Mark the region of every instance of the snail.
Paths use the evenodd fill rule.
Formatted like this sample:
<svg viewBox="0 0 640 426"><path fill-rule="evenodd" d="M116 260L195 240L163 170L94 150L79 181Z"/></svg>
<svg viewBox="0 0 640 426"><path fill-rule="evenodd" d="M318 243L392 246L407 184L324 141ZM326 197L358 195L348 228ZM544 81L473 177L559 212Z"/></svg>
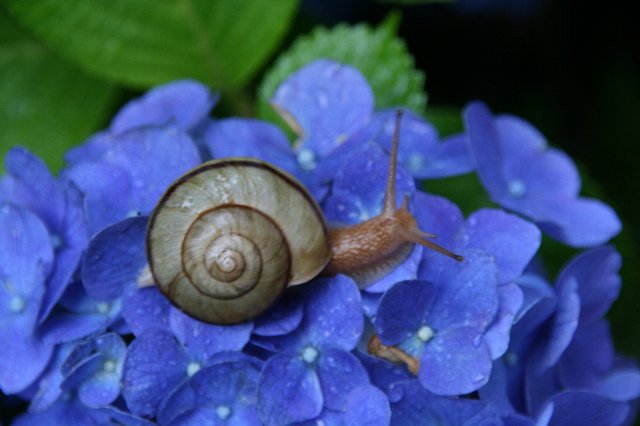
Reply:
<svg viewBox="0 0 640 426"><path fill-rule="evenodd" d="M269 308L287 287L307 282L320 274L344 274L350 276L362 287L385 275L407 257L415 244L421 244L461 262L461 257L430 241L435 236L420 230L408 208L407 196L400 208L396 208L395 179L401 113L397 113L383 207L379 215L354 226L329 230L320 208L304 186L289 174L270 164L250 158L231 158L209 161L191 170L172 184L163 195L150 216L146 239L146 249L151 277L160 290L180 309L194 318L212 324L235 324L254 318Z"/></svg>

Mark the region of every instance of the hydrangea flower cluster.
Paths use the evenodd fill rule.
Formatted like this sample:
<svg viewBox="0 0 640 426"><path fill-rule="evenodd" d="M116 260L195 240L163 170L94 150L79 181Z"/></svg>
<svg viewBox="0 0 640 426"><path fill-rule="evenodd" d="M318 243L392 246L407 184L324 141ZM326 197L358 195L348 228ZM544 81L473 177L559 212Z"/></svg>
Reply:
<svg viewBox="0 0 640 426"><path fill-rule="evenodd" d="M94 424L159 425L426 425L620 425L632 423L640 391L640 372L633 361L616 354L604 315L619 294L620 255L606 242L620 231L619 219L605 203L579 196L580 180L571 158L547 145L542 134L520 118L493 114L484 103L471 103L464 111L465 133L441 139L432 125L407 110L402 119L397 183L398 203L407 197L421 229L436 233L440 244L465 257L460 263L418 246L389 274L363 290L348 276L321 277L286 291L273 308L250 322L227 326L204 324L177 310L154 286L140 287L138 281L146 274L145 235L148 215L169 183L210 157L251 156L270 162L297 177L317 200L331 226L356 224L374 216L381 210L394 125L393 111L375 111L372 90L357 69L322 59L302 68L282 83L271 101L300 136L293 149L283 131L269 122L243 118L214 119L210 114L218 97L196 81L180 81L161 86L122 107L108 128L66 154L67 167L55 178L37 157L18 147L6 156L7 175L0 179L0 390L29 402L29 410L16 419L14 425ZM498 208L481 209L465 217L451 200L422 191L424 181L475 172ZM582 250L555 279L544 274L537 256L542 234Z"/></svg>

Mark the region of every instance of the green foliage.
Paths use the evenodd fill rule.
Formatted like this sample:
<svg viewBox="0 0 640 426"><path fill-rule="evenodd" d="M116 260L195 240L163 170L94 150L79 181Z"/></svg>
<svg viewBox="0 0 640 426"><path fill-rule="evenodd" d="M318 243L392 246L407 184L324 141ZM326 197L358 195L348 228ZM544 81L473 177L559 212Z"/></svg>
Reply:
<svg viewBox="0 0 640 426"><path fill-rule="evenodd" d="M290 74L307 63L319 58L328 58L354 66L362 72L372 86L376 101L376 108L400 106L408 107L418 113L423 113L426 105L427 98L424 88L424 74L415 68L414 59L408 51L404 42L396 36L399 19L398 15L393 15L376 28L361 24L353 26L340 24L330 29L318 27L309 34L298 37L292 47L281 55L275 64L267 73L259 88L259 113L263 118L274 120L275 114L269 105L269 101L278 85Z"/></svg>
<svg viewBox="0 0 640 426"><path fill-rule="evenodd" d="M102 124L116 93L112 85L86 76L18 29L3 15L0 7L0 159L13 145L25 146L46 160L49 166L56 171L62 166L64 151L80 142ZM3 163L0 167L0 173L4 168Z"/></svg>
<svg viewBox="0 0 640 426"><path fill-rule="evenodd" d="M131 86L144 88L171 80L183 78L195 78L223 91L237 88L247 83L266 61L286 33L297 6L296 0L166 0L28 0L8 0L9 9L20 22L41 37L59 53L93 75Z"/></svg>

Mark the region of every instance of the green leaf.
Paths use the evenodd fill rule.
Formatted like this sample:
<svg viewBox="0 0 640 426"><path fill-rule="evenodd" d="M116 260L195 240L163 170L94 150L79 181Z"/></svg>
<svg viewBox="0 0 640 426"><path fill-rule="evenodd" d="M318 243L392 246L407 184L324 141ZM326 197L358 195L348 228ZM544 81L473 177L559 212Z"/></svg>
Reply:
<svg viewBox="0 0 640 426"><path fill-rule="evenodd" d="M330 29L319 27L309 34L298 38L291 48L281 55L273 67L268 71L259 88L259 113L263 118L273 120L276 116L269 104L269 100L280 83L290 74L306 64L320 58L329 58L355 67L361 71L372 87L376 101L376 108L403 106L410 108L420 114L424 112L427 98L424 88L424 74L415 68L414 59L408 51L404 42L396 36L399 17L394 14L375 29L363 24L352 26L340 24Z"/></svg>
<svg viewBox="0 0 640 426"><path fill-rule="evenodd" d="M80 71L64 61L17 29L4 14L0 6L0 159L2 159L10 147L17 145L25 146L44 159L53 170L58 170L63 165L63 153L70 147L79 143L105 121L116 92L111 85L85 76ZM4 163L0 161L0 172L4 171Z"/></svg>
<svg viewBox="0 0 640 426"><path fill-rule="evenodd" d="M456 107L429 104L428 108L426 110L424 115L427 120L437 128L441 136L444 136L462 132L464 128L462 116L462 112Z"/></svg>
<svg viewBox="0 0 640 426"><path fill-rule="evenodd" d="M432 179L423 181L421 187L427 192L431 194L443 196L458 205L462 211L466 216L481 208L488 207L495 207L495 205L489 198L476 173L469 173L463 175L439 179Z"/></svg>
<svg viewBox="0 0 640 426"><path fill-rule="evenodd" d="M266 60L286 32L297 6L297 0L84 0L9 0L10 10L23 24L45 39L57 52L76 63L91 74L132 86L143 88L179 78L194 78L223 90L238 88L249 80Z"/></svg>

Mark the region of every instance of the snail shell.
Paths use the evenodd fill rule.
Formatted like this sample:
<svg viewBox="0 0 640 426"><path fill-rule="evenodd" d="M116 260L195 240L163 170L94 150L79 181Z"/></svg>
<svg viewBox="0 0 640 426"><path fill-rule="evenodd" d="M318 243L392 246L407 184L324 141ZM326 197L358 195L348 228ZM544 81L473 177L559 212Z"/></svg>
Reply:
<svg viewBox="0 0 640 426"><path fill-rule="evenodd" d="M170 186L151 214L147 234L147 255L151 272L158 287L177 306L191 316L209 323L232 324L253 318L271 306L286 287L308 281L319 273L330 260L330 251L327 228L320 209L306 189L294 177L271 165L254 159L232 158L207 162L187 173Z"/></svg>

